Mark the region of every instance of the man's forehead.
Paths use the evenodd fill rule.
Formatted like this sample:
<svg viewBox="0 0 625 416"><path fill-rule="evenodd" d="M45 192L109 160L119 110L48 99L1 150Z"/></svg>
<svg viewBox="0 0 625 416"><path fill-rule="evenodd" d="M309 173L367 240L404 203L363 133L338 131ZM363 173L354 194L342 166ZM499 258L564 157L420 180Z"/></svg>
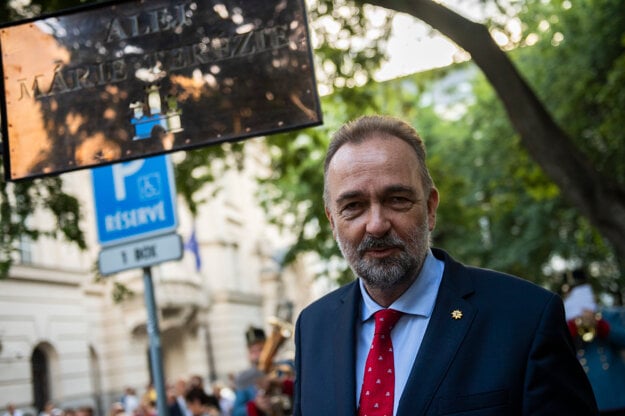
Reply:
<svg viewBox="0 0 625 416"><path fill-rule="evenodd" d="M418 161L416 153L413 147L403 140L394 136L382 135L367 136L364 140L356 142L347 142L337 149L330 162L328 168L339 166L346 162L374 160L381 157L394 158L406 158L417 165Z"/></svg>
<svg viewBox="0 0 625 416"><path fill-rule="evenodd" d="M328 179L342 179L347 175L352 181L360 174L365 174L372 171L380 175L390 176L403 175L411 175L417 173L419 162L416 154L410 145L399 139L392 140L380 139L370 139L365 142L355 143L347 143L338 149L328 166Z"/></svg>

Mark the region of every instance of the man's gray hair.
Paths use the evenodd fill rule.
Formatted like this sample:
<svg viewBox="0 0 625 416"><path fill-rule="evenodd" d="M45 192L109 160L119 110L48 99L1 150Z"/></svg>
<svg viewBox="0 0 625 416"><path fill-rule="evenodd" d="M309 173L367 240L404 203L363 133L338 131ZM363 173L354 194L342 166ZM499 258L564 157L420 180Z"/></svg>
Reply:
<svg viewBox="0 0 625 416"><path fill-rule="evenodd" d="M380 115L372 115L370 116L363 116L345 124L334 134L328 147L324 164L324 188L323 197L325 205L328 206L327 174L329 165L333 157L342 146L349 143L358 144L374 137L383 139L398 138L409 144L417 156L420 174L424 189L428 192L434 185L433 181L426 165L426 151L424 143L414 128L404 121L395 117Z"/></svg>

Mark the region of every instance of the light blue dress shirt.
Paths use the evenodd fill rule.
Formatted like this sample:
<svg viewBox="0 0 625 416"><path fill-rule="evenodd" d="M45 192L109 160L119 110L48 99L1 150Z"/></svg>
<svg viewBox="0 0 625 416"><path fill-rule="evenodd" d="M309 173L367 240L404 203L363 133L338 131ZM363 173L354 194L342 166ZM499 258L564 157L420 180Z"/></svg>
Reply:
<svg viewBox="0 0 625 416"><path fill-rule="evenodd" d="M395 375L394 415L397 410L399 401L421 344L433 310L444 270L444 263L433 256L431 250L429 250L418 278L406 292L389 307L404 313L393 329L391 335L394 351ZM383 308L374 301L368 294L361 279L359 283L363 299L362 308L360 312L361 319L357 326L356 377L357 385L356 402L359 403L366 360L373 337L375 325L374 313Z"/></svg>

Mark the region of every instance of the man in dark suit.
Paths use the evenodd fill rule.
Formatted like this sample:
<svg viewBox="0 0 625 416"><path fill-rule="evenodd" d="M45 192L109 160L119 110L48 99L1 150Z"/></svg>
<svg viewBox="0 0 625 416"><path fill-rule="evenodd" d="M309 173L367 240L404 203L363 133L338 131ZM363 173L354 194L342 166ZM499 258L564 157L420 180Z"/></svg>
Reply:
<svg viewBox="0 0 625 416"><path fill-rule="evenodd" d="M343 126L334 136L326 155L324 199L326 213L339 247L358 279L318 300L302 311L296 325L296 375L294 416L315 416L383 415L390 416L437 415L594 415L597 411L591 387L576 357L565 321L562 301L557 295L521 279L493 271L464 266L441 250L430 248L430 234L435 225L439 196L426 166L424 145L412 127L397 119L370 115ZM381 390L384 397L377 397L368 376L376 364L367 357L379 341L378 322L389 308L400 317L391 330L391 364L383 370L394 375Z"/></svg>

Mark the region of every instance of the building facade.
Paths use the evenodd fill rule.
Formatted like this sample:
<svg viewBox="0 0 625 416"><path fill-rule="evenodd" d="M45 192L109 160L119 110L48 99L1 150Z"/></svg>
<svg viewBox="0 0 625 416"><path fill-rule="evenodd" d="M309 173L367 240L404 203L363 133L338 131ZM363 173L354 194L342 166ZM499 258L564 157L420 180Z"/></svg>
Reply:
<svg viewBox="0 0 625 416"><path fill-rule="evenodd" d="M63 241L43 238L35 242L23 241L20 256L8 279L0 280L0 412L9 402L31 414L36 415L46 401L52 401L60 408L93 407L98 415L104 415L127 387L134 387L138 393L145 391L150 379L149 341L144 290L146 277L141 270L130 270L99 279L97 273L97 259L100 248L97 244L90 171L78 171L63 175L66 191L80 199L83 214L82 227L86 232L89 248L84 252ZM280 305L293 305L293 320L300 309L315 298L314 279L303 261L283 268L277 259L289 243L288 236L281 235L266 222L262 211L254 199L256 188L254 174L262 167L262 140L250 140L246 146L248 154L243 171L228 171L218 180L219 192L214 193L209 189L198 197L206 199L194 220L182 201L178 200L179 233L186 243L194 230L202 266L197 268L193 252L186 249L180 261L163 263L150 268L157 306L164 376L166 382L193 375L202 375L207 388L213 380L228 383L232 375L248 366L244 333L250 324L272 331L269 319ZM33 213L32 221L49 226L54 223L47 212ZM293 353L292 344L288 342L281 348L280 355L290 357Z"/></svg>

